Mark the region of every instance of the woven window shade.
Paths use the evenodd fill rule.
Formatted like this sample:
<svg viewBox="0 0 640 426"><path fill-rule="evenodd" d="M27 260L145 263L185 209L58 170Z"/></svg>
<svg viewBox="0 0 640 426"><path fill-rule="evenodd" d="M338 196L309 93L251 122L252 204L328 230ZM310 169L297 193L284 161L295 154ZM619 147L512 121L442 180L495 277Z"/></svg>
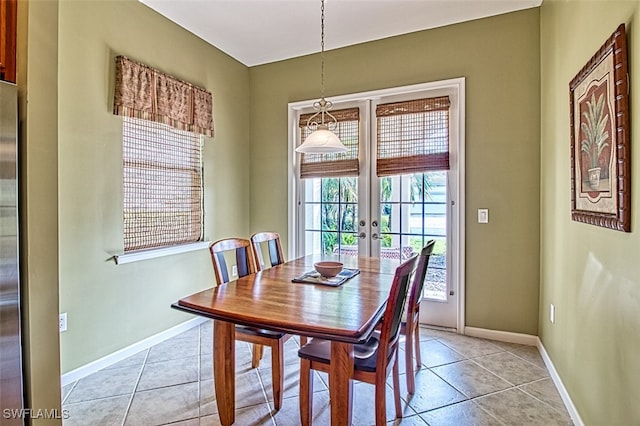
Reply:
<svg viewBox="0 0 640 426"><path fill-rule="evenodd" d="M124 216L124 251L128 251L168 246L198 241L202 239L203 225L203 198L200 136L191 132L181 131L165 125L149 121L125 117L123 122Z"/></svg>
<svg viewBox="0 0 640 426"><path fill-rule="evenodd" d="M403 102L381 104L376 107L377 127L377 173L378 177L449 169L449 112L450 104L449 97L440 97L414 100Z"/></svg>
<svg viewBox="0 0 640 426"><path fill-rule="evenodd" d="M359 149L359 108L351 108L333 111L330 112L337 119L337 128L332 130L349 150L342 153L312 154L302 154L300 173L300 178L317 178L334 177L355 176L359 176L359 161L358 157ZM314 114L304 114L300 116L299 124L301 131L301 140L303 141L316 129L307 126L307 121Z"/></svg>
<svg viewBox="0 0 640 426"><path fill-rule="evenodd" d="M213 136L212 94L204 89L178 79L141 63L129 59L123 56L115 57L116 65L114 99L114 114L129 117L133 117L165 124L178 129L205 135L209 137Z"/></svg>

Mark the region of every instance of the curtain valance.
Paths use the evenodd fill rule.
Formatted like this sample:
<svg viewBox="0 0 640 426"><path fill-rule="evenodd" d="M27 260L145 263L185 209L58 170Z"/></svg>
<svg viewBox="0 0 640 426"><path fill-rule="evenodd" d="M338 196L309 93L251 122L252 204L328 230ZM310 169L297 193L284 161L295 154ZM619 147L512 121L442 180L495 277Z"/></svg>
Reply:
<svg viewBox="0 0 640 426"><path fill-rule="evenodd" d="M204 89L178 79L153 68L122 56L115 57L116 64L114 101L114 114L166 124L177 129L202 134L210 137L213 136L212 94Z"/></svg>

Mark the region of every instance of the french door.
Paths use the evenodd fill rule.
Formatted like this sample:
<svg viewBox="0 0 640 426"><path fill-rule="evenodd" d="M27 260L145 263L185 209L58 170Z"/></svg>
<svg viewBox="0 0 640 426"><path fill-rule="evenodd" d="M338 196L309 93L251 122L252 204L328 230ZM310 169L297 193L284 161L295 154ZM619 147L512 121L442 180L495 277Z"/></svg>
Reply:
<svg viewBox="0 0 640 426"><path fill-rule="evenodd" d="M459 296L461 276L460 251L461 224L460 151L461 134L460 127L460 84L449 87L437 87L403 93L369 93L364 99L354 100L346 96L342 104L350 107L357 106L360 110L360 144L359 149L360 171L358 176L312 178L300 179L295 172L296 158L290 154L293 165L290 178L290 256L317 253L345 256L365 255L393 259L399 263L417 253L433 238L436 242L429 266L424 289L424 305L421 310L421 322L442 327L459 329L463 321L460 316L460 307L464 301ZM375 108L378 103L429 96L441 96L445 93L451 100L449 131L450 169L379 177L376 168L377 145ZM290 118L306 112L304 103L290 104ZM341 107L340 99L333 99L335 109ZM300 143L293 131L293 147Z"/></svg>

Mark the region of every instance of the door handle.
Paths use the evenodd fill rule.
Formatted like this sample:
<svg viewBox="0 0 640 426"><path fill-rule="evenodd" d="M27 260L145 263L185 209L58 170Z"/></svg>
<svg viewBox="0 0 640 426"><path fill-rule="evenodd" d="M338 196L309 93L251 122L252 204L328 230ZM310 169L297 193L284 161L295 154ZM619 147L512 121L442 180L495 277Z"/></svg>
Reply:
<svg viewBox="0 0 640 426"><path fill-rule="evenodd" d="M366 233L362 232L359 235L358 233L358 238L362 239L366 238Z"/></svg>
<svg viewBox="0 0 640 426"><path fill-rule="evenodd" d="M372 234L371 238L374 240L377 240L381 238L377 235L379 234L373 233L375 234Z"/></svg>

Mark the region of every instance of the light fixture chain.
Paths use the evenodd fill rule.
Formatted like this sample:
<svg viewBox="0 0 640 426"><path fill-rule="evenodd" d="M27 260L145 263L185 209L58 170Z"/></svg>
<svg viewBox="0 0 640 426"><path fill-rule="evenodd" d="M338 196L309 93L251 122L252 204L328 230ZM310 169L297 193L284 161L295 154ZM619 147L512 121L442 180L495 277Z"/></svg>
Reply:
<svg viewBox="0 0 640 426"><path fill-rule="evenodd" d="M325 9L324 0L322 0L321 3L321 91L322 97L324 100L325 90L324 65L324 16L325 18L324 11Z"/></svg>

